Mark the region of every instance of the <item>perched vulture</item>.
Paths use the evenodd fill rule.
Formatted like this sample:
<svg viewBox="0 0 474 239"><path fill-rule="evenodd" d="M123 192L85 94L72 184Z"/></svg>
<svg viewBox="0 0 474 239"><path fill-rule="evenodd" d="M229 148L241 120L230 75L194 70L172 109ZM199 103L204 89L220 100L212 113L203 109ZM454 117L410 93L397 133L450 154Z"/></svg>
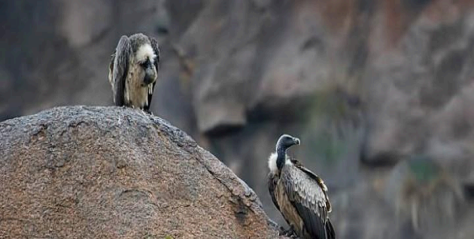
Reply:
<svg viewBox="0 0 474 239"><path fill-rule="evenodd" d="M268 185L270 194L274 204L281 213L291 228L285 233L288 235L295 234L301 238L308 239L335 239L335 234L334 229L329 219L328 215L331 211L331 205L327 193L327 188L322 179L308 169L303 166L299 161L290 159L286 153L287 149L292 146L300 144L300 139L284 134L278 140L276 146L276 152L272 153L269 158L269 166L270 172L268 176Z"/></svg>
<svg viewBox="0 0 474 239"><path fill-rule="evenodd" d="M158 66L160 59L159 45L155 39L140 33L138 33L129 37L125 36L121 37L109 64L109 81L112 86L114 103L118 106L124 106L141 109L150 113L150 106L154 89L158 76Z"/></svg>

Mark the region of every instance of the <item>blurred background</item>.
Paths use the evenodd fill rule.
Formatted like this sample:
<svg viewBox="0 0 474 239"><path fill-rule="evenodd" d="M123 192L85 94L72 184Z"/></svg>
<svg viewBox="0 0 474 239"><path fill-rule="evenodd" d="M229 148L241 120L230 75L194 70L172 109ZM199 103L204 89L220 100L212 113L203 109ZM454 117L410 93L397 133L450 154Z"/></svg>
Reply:
<svg viewBox="0 0 474 239"><path fill-rule="evenodd" d="M289 151L325 180L334 209L331 217L339 238L355 239L402 238L474 238L474 106L474 2L469 0L298 0L145 0L141 1L85 0L79 1L57 0L0 0L0 120L31 114L56 106L71 105L112 105L112 92L107 78L109 60L121 35L128 35L139 32L155 37L161 45L161 62L158 83L154 93L151 111L185 131L220 159L257 192L268 215L283 226L284 221L272 203L266 187L267 159L280 135L286 133L302 138L302 144Z"/></svg>

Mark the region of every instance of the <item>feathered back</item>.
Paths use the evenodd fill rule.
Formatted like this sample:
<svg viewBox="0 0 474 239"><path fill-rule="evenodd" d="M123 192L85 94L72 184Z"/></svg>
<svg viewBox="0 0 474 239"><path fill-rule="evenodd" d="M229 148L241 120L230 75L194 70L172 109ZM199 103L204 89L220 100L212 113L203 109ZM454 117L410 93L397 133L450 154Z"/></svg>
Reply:
<svg viewBox="0 0 474 239"><path fill-rule="evenodd" d="M292 160L292 164L286 164L284 168L282 169L280 179L284 186L289 199L296 209L303 221L305 226L304 231L313 238L326 239L331 239L336 237L330 221L327 214L331 211L331 207L327 193L327 188L322 179L308 169L304 167L297 160Z"/></svg>

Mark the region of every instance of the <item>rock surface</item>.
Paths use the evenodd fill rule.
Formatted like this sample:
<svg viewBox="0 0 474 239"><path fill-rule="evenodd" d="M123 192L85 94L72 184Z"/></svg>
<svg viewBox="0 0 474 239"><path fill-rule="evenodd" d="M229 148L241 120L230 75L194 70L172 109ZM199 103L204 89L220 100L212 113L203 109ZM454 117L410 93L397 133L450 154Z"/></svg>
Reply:
<svg viewBox="0 0 474 239"><path fill-rule="evenodd" d="M90 107L77 106L56 108L33 115L0 122L0 238L165 238L169 236L173 238L278 238L274 225L265 214L257 196L250 188L210 153L200 147L185 133L159 118L136 110L114 107Z"/></svg>

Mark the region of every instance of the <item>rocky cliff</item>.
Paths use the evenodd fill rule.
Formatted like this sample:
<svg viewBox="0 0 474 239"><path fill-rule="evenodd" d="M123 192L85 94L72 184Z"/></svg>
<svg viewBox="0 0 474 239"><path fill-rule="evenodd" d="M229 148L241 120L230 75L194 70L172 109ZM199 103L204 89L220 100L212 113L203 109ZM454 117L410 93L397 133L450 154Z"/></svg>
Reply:
<svg viewBox="0 0 474 239"><path fill-rule="evenodd" d="M87 107L78 106L56 108L33 115L0 122L0 238L240 238L279 238L274 225L265 214L257 195L214 156L200 147L186 134L158 117L147 115L140 111L114 107Z"/></svg>

